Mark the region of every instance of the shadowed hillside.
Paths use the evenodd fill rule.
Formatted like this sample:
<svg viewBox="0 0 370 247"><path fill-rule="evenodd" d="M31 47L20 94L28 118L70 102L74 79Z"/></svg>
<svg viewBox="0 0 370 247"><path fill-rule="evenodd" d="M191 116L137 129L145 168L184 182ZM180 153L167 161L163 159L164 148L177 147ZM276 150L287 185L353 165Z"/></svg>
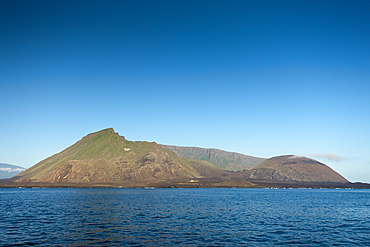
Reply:
<svg viewBox="0 0 370 247"><path fill-rule="evenodd" d="M227 170L234 171L248 169L253 167L267 159L249 156L237 153L224 151L216 149L208 149L193 147L180 147L176 146L162 145L164 147L176 153L181 157L194 160L202 160L209 161L216 166L222 169Z"/></svg>

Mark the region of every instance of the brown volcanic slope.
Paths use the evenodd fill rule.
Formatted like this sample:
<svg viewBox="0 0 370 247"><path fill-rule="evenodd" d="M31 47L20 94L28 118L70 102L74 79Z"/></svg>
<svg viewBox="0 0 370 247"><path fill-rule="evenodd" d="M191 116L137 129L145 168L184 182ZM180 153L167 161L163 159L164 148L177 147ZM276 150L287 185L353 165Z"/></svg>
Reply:
<svg viewBox="0 0 370 247"><path fill-rule="evenodd" d="M194 160L202 160L209 161L216 166L220 168L225 170L236 171L251 168L262 162L267 159L250 156L244 155L242 154L215 149L207 149L195 147L181 147L177 146L161 145L164 147L176 153L181 157Z"/></svg>
<svg viewBox="0 0 370 247"><path fill-rule="evenodd" d="M14 177L11 180L15 182L59 182L81 183L139 181L162 181L175 179L180 180L185 180L194 178L213 177L221 176L225 171L206 161L193 161L181 158L175 153L153 142L135 142L127 141L124 137L120 136L111 128L87 135L77 142L63 151L44 160Z"/></svg>
<svg viewBox="0 0 370 247"><path fill-rule="evenodd" d="M229 175L230 178L235 179L255 180L264 181L277 181L312 182L325 182L346 183L350 182L329 167L315 160L300 156L288 155L284 156L279 156L268 159L256 166L250 169L237 172Z"/></svg>

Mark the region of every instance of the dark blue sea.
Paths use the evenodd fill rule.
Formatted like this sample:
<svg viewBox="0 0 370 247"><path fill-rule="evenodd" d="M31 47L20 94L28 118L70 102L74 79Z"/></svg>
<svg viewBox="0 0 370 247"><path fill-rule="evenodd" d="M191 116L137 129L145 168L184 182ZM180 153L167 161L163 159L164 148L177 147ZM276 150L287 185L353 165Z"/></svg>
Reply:
<svg viewBox="0 0 370 247"><path fill-rule="evenodd" d="M370 190L324 189L144 189L80 188L76 189L24 188L0 189L0 246L128 246L299 246L370 246Z"/></svg>

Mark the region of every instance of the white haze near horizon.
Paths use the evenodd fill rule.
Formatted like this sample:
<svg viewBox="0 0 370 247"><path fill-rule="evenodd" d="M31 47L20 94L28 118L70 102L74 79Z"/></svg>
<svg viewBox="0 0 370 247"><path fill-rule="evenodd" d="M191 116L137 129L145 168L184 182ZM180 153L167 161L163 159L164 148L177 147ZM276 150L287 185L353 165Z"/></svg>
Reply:
<svg viewBox="0 0 370 247"><path fill-rule="evenodd" d="M16 168L2 167L1 169L0 167L0 172L10 172L8 173L13 172L21 172L25 170L25 169L20 168Z"/></svg>

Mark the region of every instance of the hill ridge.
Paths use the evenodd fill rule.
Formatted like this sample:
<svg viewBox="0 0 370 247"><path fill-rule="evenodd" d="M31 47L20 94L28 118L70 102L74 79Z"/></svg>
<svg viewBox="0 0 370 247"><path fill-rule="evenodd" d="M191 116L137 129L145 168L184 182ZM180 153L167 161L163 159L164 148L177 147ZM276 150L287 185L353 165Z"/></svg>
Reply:
<svg viewBox="0 0 370 247"><path fill-rule="evenodd" d="M303 156L289 155L282 155L280 156L276 156L268 159L248 170L238 171L237 173L229 175L233 178L240 178L250 180L279 181L283 182L287 181L306 182L329 182L348 183L349 181L328 166L318 161Z"/></svg>
<svg viewBox="0 0 370 247"><path fill-rule="evenodd" d="M23 181L72 182L116 181L137 180L139 181L161 179L176 179L199 178L204 177L203 173L212 176L218 176L226 172L205 161L191 161L180 157L175 153L154 142L150 143L145 141L141 142L137 142L127 141L116 133L113 128L109 128L86 135L82 139L60 152L43 160L32 167L14 177L13 181L19 182Z"/></svg>
<svg viewBox="0 0 370 247"><path fill-rule="evenodd" d="M235 152L230 152L214 148L185 147L176 146L172 145L166 145L160 144L164 147L175 152L181 157L189 159L210 161L209 162L222 169L233 171L249 169L267 159L242 154Z"/></svg>
<svg viewBox="0 0 370 247"><path fill-rule="evenodd" d="M172 180L181 183L190 184L194 187L200 180L205 186L216 183L227 185L249 184L254 181L286 182L323 183L331 182L340 183L349 183L346 179L327 166L315 160L300 156L292 155L278 156L266 159L215 149L161 145L155 142L139 141L129 141L115 132L113 128L109 128L85 135L80 140L63 150L43 160L9 180L14 182L69 183L79 184L84 183L117 183L136 184L144 182L170 184ZM236 172L224 170L210 162L229 166L247 163L251 158L259 163L248 169L239 170ZM249 183L230 182L231 180L236 181L243 180Z"/></svg>

